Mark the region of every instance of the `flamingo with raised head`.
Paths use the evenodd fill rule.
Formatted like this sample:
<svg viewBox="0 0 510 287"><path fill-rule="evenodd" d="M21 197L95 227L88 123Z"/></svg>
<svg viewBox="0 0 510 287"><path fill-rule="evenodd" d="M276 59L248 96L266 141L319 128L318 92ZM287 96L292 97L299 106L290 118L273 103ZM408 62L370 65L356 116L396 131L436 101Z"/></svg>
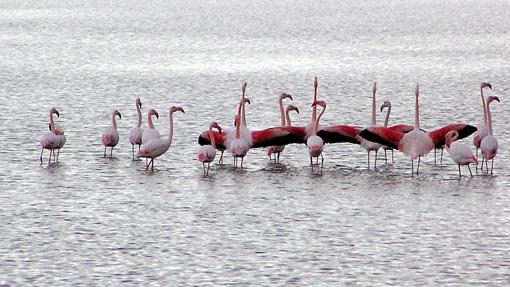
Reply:
<svg viewBox="0 0 510 287"><path fill-rule="evenodd" d="M305 139L304 137L305 143L308 138L308 137L312 135L314 127L317 121L317 105L314 104L317 100L318 82L318 78L314 76L314 96L312 104L312 110L311 119L309 123L305 126ZM318 130L320 130L323 128L319 125Z"/></svg>
<svg viewBox="0 0 510 287"><path fill-rule="evenodd" d="M360 136L368 140L382 144L401 151L405 154L411 157L412 163L412 174L414 174L414 160L418 157L418 163L416 171L418 175L420 161L422 156L430 152L435 146L444 145L446 133L451 130L455 130L459 132L459 139L466 137L473 133L476 129L475 127L461 123L455 124L450 124L441 128L428 133L420 129L419 116L419 87L417 84L415 92L415 124L413 130L407 133L390 128L378 127L370 127L360 132Z"/></svg>
<svg viewBox="0 0 510 287"><path fill-rule="evenodd" d="M286 121L284 108L283 105L283 100L286 98L290 98L288 99L293 100L293 99L291 95L286 93L282 93L279 97L279 101L278 99L280 112L281 127L285 127L286 125L285 121ZM280 155L283 151L285 147L285 145L281 145L277 146L271 146L267 148L267 156L268 154L270 160L272 159L271 157L274 153L274 158L275 162L279 162Z"/></svg>
<svg viewBox="0 0 510 287"><path fill-rule="evenodd" d="M251 104L249 98L242 98L240 102L238 112L235 118L235 131L229 131L226 138L225 143L228 151L233 155L234 159L234 167L237 167L238 158L241 158L241 170L243 166L244 157L253 145L253 139L252 141L251 131L246 127L242 127L242 118L241 114L244 107L245 103ZM243 128L245 129L245 133L241 132Z"/></svg>
<svg viewBox="0 0 510 287"><path fill-rule="evenodd" d="M361 146L365 148L367 151L367 165L369 169L370 167L370 152L373 151L375 152L374 168L376 168L377 164L377 158L379 147L380 149L382 145L378 143L366 140L366 139L361 138L360 142ZM372 96L371 117L371 123L370 127L375 127L376 125L376 99L377 83L374 82L372 89Z"/></svg>
<svg viewBox="0 0 510 287"><path fill-rule="evenodd" d="M482 123L478 126L477 130L474 134L473 141L473 143L476 149L476 156L478 159L478 151L480 147L481 142L484 137L488 135L487 120L487 112L486 101L483 92L483 88L487 87L492 90L492 86L490 83L486 82L482 82L480 85L480 93L482 105L483 113L483 123ZM478 168L477 166L476 169Z"/></svg>
<svg viewBox="0 0 510 287"><path fill-rule="evenodd" d="M387 112L385 117L384 126L386 129L388 126L389 118L391 111L392 106L390 101L386 101L381 105L380 110L382 113L385 107L386 109L387 107ZM393 148L387 146L383 146L385 161L386 164L387 162L387 151L390 150L391 150L391 154L392 164L394 163L394 152Z"/></svg>
<svg viewBox="0 0 510 287"><path fill-rule="evenodd" d="M320 105L323 108L321 112L314 123L312 131L312 135L307 139L306 143L310 157L311 165L313 169L313 158L317 158L317 166L318 164L318 157L321 156L321 170L323 165L324 159L322 155L324 144L323 139L317 136L317 132L319 124L319 121L326 109L326 102L322 101L316 101L311 105L314 106Z"/></svg>
<svg viewBox="0 0 510 287"><path fill-rule="evenodd" d="M497 139L493 135L492 119L491 114L490 107L490 103L494 101L500 102L499 98L495 96L489 96L486 101L487 117L487 130L488 134L482 138L480 145L481 152L483 157L482 160L482 164L481 168L483 172L483 163L485 160L487 174L488 172L488 160L492 160L491 163L491 176L493 173L493 169L494 159L497 154L498 150L498 143Z"/></svg>
<svg viewBox="0 0 510 287"><path fill-rule="evenodd" d="M58 118L59 116L59 112L55 109L57 108L52 107L49 112L50 124L50 131L45 133L41 136L40 142L42 149L41 148L40 161L42 166L42 161L43 153L44 149L49 149L50 153L48 161L48 165L52 164L51 163L51 157L53 153L54 155L54 149L58 148L59 144L59 140L57 136L54 132L55 130L55 126L53 118L53 114L56 114Z"/></svg>
<svg viewBox="0 0 510 287"><path fill-rule="evenodd" d="M177 111L181 111L179 112L185 113L181 107L176 106L172 106L169 110L169 129L168 138L166 139L159 138L153 139L143 144L142 145L137 155L137 158L144 157L150 160L146 166L145 170L148 170L149 166L151 166L151 171L155 170L154 169L154 159L166 153L171 145L173 136L173 114Z"/></svg>
<svg viewBox="0 0 510 287"><path fill-rule="evenodd" d="M219 126L217 122L214 122L210 124L209 129L209 136L211 140L211 144L207 145L201 146L198 152L198 159L201 163L202 161L203 167L204 175L208 175L209 173L210 164L214 159L216 155L216 148L215 139L213 133L213 128L216 128L221 135L222 128ZM205 163L207 163L207 172L205 168L205 167Z"/></svg>
<svg viewBox="0 0 510 287"><path fill-rule="evenodd" d="M113 152L113 148L118 144L119 140L119 134L117 130L117 125L115 117L118 116L120 120L121 119L121 115L119 111L115 109L112 113L112 126L105 129L105 130L102 135L102 142L105 147L104 150L104 156L106 159L106 151L107 147L111 147L111 152L110 157L112 157Z"/></svg>
<svg viewBox="0 0 510 287"><path fill-rule="evenodd" d="M142 143L142 137L143 131L141 128L141 119L142 117L141 112L142 104L139 98L137 98L135 102L136 106L137 114L138 118L137 119L137 124L135 127L131 129L130 134L129 140L132 146L132 160L135 160L134 147L136 145L138 145L138 150L140 150L140 147Z"/></svg>
<svg viewBox="0 0 510 287"><path fill-rule="evenodd" d="M477 165L478 163L477 159L473 154L469 146L463 143L455 142L459 138L459 133L455 130L451 130L446 134L445 139L445 143L447 151L450 155L452 159L458 166L459 174L460 179L462 177L461 172L461 165L467 165L468 169L470 173L471 177L474 177L471 170L469 164L473 163Z"/></svg>
<svg viewBox="0 0 510 287"><path fill-rule="evenodd" d="M148 128L143 129L142 136L142 144L149 142L151 140L160 138L160 133L156 130L155 130L152 118L153 114L158 119L159 119L159 115L157 111L153 109L149 109L148 114Z"/></svg>

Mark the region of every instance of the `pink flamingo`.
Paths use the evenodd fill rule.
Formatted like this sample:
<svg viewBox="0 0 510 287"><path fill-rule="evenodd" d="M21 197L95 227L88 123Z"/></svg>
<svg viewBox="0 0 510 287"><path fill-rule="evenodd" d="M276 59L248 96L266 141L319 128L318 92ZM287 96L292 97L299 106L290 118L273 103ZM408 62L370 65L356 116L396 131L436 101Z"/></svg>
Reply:
<svg viewBox="0 0 510 287"><path fill-rule="evenodd" d="M326 109L326 103L323 101L314 101L313 106L319 105L323 108L321 112L313 125L312 134L307 140L306 145L307 145L310 157L310 161L313 169L313 158L317 158L317 165L318 163L318 157L321 156L321 170L323 165L324 159L322 154L324 143L323 139L317 136L317 132L319 124L319 121Z"/></svg>
<svg viewBox="0 0 510 287"><path fill-rule="evenodd" d="M457 124L451 124L428 133L420 129L419 116L419 87L417 84L415 92L415 124L413 130L407 133L390 128L378 127L371 127L360 132L360 136L368 140L380 143L399 150L412 158L412 174L414 174L414 160L418 157L418 164L416 174L419 174L419 166L421 157L431 151L435 146L444 145L446 133L452 130L457 130L459 133L459 138L463 138L473 133L476 129L475 127L461 123Z"/></svg>
<svg viewBox="0 0 510 287"><path fill-rule="evenodd" d="M244 157L251 148L253 144L251 133L247 127L242 127L242 123L241 112L246 102L250 105L250 100L247 98L242 98L240 102L238 112L235 118L235 131L233 132L231 131L227 133L226 144L227 149L234 157L234 167L237 167L237 162L238 158L241 158L241 170L243 167L243 163ZM243 128L246 130L243 134L241 131Z"/></svg>
<svg viewBox="0 0 510 287"><path fill-rule="evenodd" d="M130 134L129 140L132 146L132 160L135 160L134 153L134 146L138 144L138 150L140 150L140 147L142 143L142 137L143 131L141 128L141 112L142 104L139 98L137 98L135 102L136 106L137 114L138 115L137 124L135 127L131 129Z"/></svg>
<svg viewBox="0 0 510 287"><path fill-rule="evenodd" d="M55 126L53 133L57 136L58 140L57 153L56 160L54 154L54 161L59 161L59 156L61 148L65 145L66 141L66 138L64 134L64 130L59 126L56 123ZM51 124L49 124L49 129L51 132Z"/></svg>
<svg viewBox="0 0 510 287"><path fill-rule="evenodd" d="M215 122L214 122L210 124L209 129L209 136L211 140L211 145L207 145L201 146L198 152L198 159L201 163L202 161L203 167L204 175L208 175L209 173L210 164L214 159L216 155L216 146L214 137L213 132L213 128L216 128L221 135L221 127ZM205 163L207 163L207 173L205 167Z"/></svg>
<svg viewBox="0 0 510 287"><path fill-rule="evenodd" d="M473 143L476 149L476 156L478 159L478 151L480 147L481 142L483 138L484 137L488 135L487 120L487 111L485 99L483 93L483 88L487 87L491 89L492 91L492 87L491 84L486 82L482 82L480 85L480 92L482 104L483 114L484 115L483 119L483 123L479 125L477 130L474 134L473 141ZM476 169L478 168L477 166Z"/></svg>
<svg viewBox="0 0 510 287"><path fill-rule="evenodd" d="M106 159L106 151L107 147L111 147L111 156L112 158L113 149L118 143L119 139L119 135L117 129L117 124L115 118L115 116L119 115L119 119L121 119L121 115L119 111L115 109L112 113L112 126L105 129L102 136L102 142L105 147L104 152L104 156Z"/></svg>
<svg viewBox="0 0 510 287"><path fill-rule="evenodd" d="M59 116L59 112L55 109L57 108L52 107L49 112L50 122L50 132L47 132L43 134L40 140L41 148L42 146L40 157L41 166L42 164L42 158L44 149L49 149L50 153L48 161L48 165L52 164L51 163L51 159L52 153L54 154L54 149L58 148L59 143L59 139L57 137L54 132L55 128L55 125L53 119L53 114L56 114L58 118Z"/></svg>
<svg viewBox="0 0 510 287"><path fill-rule="evenodd" d="M304 140L307 141L308 137L312 135L315 124L317 121L317 105L313 104L317 101L318 77L314 77L314 96L312 104L312 110L311 119L309 123L305 126L305 129L306 135ZM318 130L320 130L323 128L320 126L318 126Z"/></svg>
<svg viewBox="0 0 510 287"><path fill-rule="evenodd" d="M370 152L373 151L375 152L375 161L374 168L376 168L377 162L377 156L379 148L381 148L382 145L378 143L369 141L362 138L361 138L360 142L361 146L365 148L367 151L368 155L367 160L368 168L370 168ZM377 84L374 82L372 89L372 96L371 117L371 123L370 127L375 127L376 125L376 98Z"/></svg>
<svg viewBox="0 0 510 287"><path fill-rule="evenodd" d="M285 121L286 121L284 108L283 105L283 99L288 98L291 100L293 100L291 95L286 93L282 93L279 97L280 118L281 120L281 127L285 127L286 125ZM271 146L267 148L267 153L269 157L270 161L272 159L270 155L275 154L275 162L279 162L279 158L282 151L283 152L285 145L281 145L277 146Z"/></svg>
<svg viewBox="0 0 510 287"><path fill-rule="evenodd" d="M385 107L388 108L387 111L384 123L384 127L387 128L388 126L389 118L391 111L391 103L390 101L386 101L381 105L380 110L382 113ZM387 146L383 146L385 161L386 164L387 162L387 150L391 150L391 154L392 164L394 163L394 155L393 150L392 148Z"/></svg>
<svg viewBox="0 0 510 287"><path fill-rule="evenodd" d="M491 175L493 174L493 170L494 158L497 154L498 150L498 144L497 140L493 135L492 119L491 114L490 107L490 103L495 100L498 102L500 102L499 98L495 96L489 96L486 101L487 115L487 124L488 134L482 138L480 146L481 152L483 157L482 160L482 164L481 168L483 171L483 162L485 161L487 173L488 173L488 160L492 160L491 163Z"/></svg>
<svg viewBox="0 0 510 287"><path fill-rule="evenodd" d="M146 171L151 165L151 171L155 170L154 169L154 160L168 151L169 147L171 146L173 134L173 112L179 111L185 113L183 109L177 106L174 106L169 109L169 130L168 139L163 139L159 138L153 139L143 144L142 145L140 150L137 155L137 158L144 157L150 160L146 166Z"/></svg>
<svg viewBox="0 0 510 287"><path fill-rule="evenodd" d="M143 129L142 136L142 144L144 144L148 142L153 139L157 139L160 138L160 134L156 129L155 131L154 125L152 120L152 116L155 115L157 119L159 119L159 115L157 111L153 109L149 109L148 114L148 123L149 127L145 129Z"/></svg>
<svg viewBox="0 0 510 287"><path fill-rule="evenodd" d="M467 165L468 169L470 173L471 177L474 177L471 170L469 164L472 163L479 164L476 158L473 154L469 146L463 143L455 142L459 138L459 133L455 130L451 130L446 134L445 138L445 143L447 151L450 155L452 159L458 166L459 174L459 178L461 178L461 165Z"/></svg>

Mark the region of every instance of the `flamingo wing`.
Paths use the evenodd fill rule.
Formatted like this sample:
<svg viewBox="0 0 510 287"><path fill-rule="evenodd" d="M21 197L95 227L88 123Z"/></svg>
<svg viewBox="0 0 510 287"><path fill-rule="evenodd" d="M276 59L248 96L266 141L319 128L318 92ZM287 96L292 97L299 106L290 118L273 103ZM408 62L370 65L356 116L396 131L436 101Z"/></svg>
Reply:
<svg viewBox="0 0 510 287"><path fill-rule="evenodd" d="M225 143L227 133L225 132L220 133L217 131L213 131L213 136L214 134L216 148L220 150L226 150ZM198 140L198 144L202 146L206 145L210 145L211 143L209 136L209 131L203 131L199 136Z"/></svg>
<svg viewBox="0 0 510 287"><path fill-rule="evenodd" d="M401 132L406 133L411 132L414 128L414 126L403 124L400 124L388 127L388 128L392 130Z"/></svg>
<svg viewBox="0 0 510 287"><path fill-rule="evenodd" d="M380 127L370 127L360 132L360 136L369 141L374 142L390 147L394 149L398 149L400 143L405 133L388 128Z"/></svg>
<svg viewBox="0 0 510 287"><path fill-rule="evenodd" d="M305 127L274 127L259 131L255 131L251 132L253 144L252 148L257 148L262 147L284 145L295 143L305 143L304 139L305 137Z"/></svg>
<svg viewBox="0 0 510 287"><path fill-rule="evenodd" d="M476 127L462 123L458 123L454 124L450 124L443 127L435 130L428 133L436 148L440 148L444 146L445 142L445 137L448 132L452 130L456 130L459 134L459 139L465 138L475 132L477 129Z"/></svg>
<svg viewBox="0 0 510 287"><path fill-rule="evenodd" d="M317 132L317 135L323 139L327 143L340 143L347 142L355 144L360 144L358 136L362 129L361 127L344 125L336 125L334 126L328 126L323 128Z"/></svg>

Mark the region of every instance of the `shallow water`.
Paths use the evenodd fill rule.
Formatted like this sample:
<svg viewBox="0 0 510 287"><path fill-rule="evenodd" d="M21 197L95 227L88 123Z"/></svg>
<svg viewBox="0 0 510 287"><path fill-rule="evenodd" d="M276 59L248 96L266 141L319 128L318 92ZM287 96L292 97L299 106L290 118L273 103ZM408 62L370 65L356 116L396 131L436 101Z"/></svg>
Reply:
<svg viewBox="0 0 510 287"><path fill-rule="evenodd" d="M124 285L165 286L268 285L272 286L363 285L507 285L510 281L510 210L507 136L510 60L510 3L503 1L470 1L343 1L299 1L249 3L188 1L183 3L119 1L99 2L8 1L0 3L0 89L5 109L0 115L3 154L0 160L0 227L0 282L16 286ZM319 77L319 97L329 103L322 124L369 125L371 84L378 81L378 105L389 99L393 105L390 123L413 123L414 84L421 84L421 127L431 130L459 120L476 126L482 120L478 84L489 80L495 89L485 93L499 95L502 102L492 104L495 134L501 146L492 177L476 173L474 178L458 180L457 169L445 154L444 166L434 166L432 154L424 158L420 176L410 176L410 160L395 152L395 165L380 164L376 170L366 170L366 151L349 144L328 145L325 149L325 165L322 173L311 170L304 145L287 146L280 164L269 163L264 149L249 151L243 171L233 170L228 154L224 166L214 165L206 178L196 158L198 134L213 120L230 129L243 81L253 104L247 107L248 124L253 130L280 124L276 98L283 90L291 93L302 114L292 116L294 125L305 125L309 118L314 75ZM134 100L139 96L143 103L143 115L153 106L161 114L155 125L166 137L169 106L181 105L187 114L176 114L174 140L169 152L156 160L154 172L144 172L142 162L131 162L131 148L127 138L136 121ZM57 122L64 128L68 139L56 166L39 165L39 138L47 129L48 111L53 105L62 113ZM104 159L100 138L114 108L124 116L118 121L121 140L111 159Z"/></svg>

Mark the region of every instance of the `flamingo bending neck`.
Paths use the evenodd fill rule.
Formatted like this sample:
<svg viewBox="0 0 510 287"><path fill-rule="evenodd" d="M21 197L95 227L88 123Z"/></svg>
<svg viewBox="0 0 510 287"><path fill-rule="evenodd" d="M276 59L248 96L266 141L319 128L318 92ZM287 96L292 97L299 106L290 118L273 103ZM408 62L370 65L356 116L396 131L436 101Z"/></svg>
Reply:
<svg viewBox="0 0 510 287"><path fill-rule="evenodd" d="M139 98L138 100L137 98L136 103L137 114L138 116L137 123L137 127L140 128L141 126L141 119L142 115L141 114L141 108L142 104Z"/></svg>

